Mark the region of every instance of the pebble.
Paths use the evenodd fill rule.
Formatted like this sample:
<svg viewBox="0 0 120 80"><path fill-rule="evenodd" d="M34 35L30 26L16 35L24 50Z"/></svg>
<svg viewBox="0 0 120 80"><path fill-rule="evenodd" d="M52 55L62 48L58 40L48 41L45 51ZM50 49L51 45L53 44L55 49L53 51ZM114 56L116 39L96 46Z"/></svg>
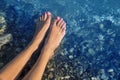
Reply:
<svg viewBox="0 0 120 80"><path fill-rule="evenodd" d="M62 77L59 78L62 80L69 79L70 78L69 74L68 76Z"/></svg>
<svg viewBox="0 0 120 80"><path fill-rule="evenodd" d="M73 56L71 55L69 55L69 59L73 59Z"/></svg>
<svg viewBox="0 0 120 80"><path fill-rule="evenodd" d="M69 79L70 78L69 74L68 76L65 76L65 79Z"/></svg>
<svg viewBox="0 0 120 80"><path fill-rule="evenodd" d="M59 77L63 80L65 78L63 77Z"/></svg>
<svg viewBox="0 0 120 80"><path fill-rule="evenodd" d="M54 71L54 68L51 68L50 71Z"/></svg>
<svg viewBox="0 0 120 80"><path fill-rule="evenodd" d="M67 49L66 48L63 50L64 51L60 53L63 55L67 55L68 53Z"/></svg>
<svg viewBox="0 0 120 80"><path fill-rule="evenodd" d="M100 24L100 29L103 29L104 28L104 24Z"/></svg>
<svg viewBox="0 0 120 80"><path fill-rule="evenodd" d="M50 79L54 77L52 72L50 72L48 76L49 79L50 77Z"/></svg>
<svg viewBox="0 0 120 80"><path fill-rule="evenodd" d="M95 53L95 51L91 48L88 49L89 54L94 55Z"/></svg>
<svg viewBox="0 0 120 80"><path fill-rule="evenodd" d="M15 48L17 49L14 51L19 52L21 51L21 48Z"/></svg>
<svg viewBox="0 0 120 80"><path fill-rule="evenodd" d="M64 52L59 53L63 56L65 55Z"/></svg>
<svg viewBox="0 0 120 80"><path fill-rule="evenodd" d="M11 34L6 34L2 36L0 36L0 47L1 47L6 44L13 40L13 38Z"/></svg>
<svg viewBox="0 0 120 80"><path fill-rule="evenodd" d="M113 69L110 69L108 70L110 77L114 77L115 74Z"/></svg>
<svg viewBox="0 0 120 80"><path fill-rule="evenodd" d="M91 77L91 80L99 80L95 77Z"/></svg>
<svg viewBox="0 0 120 80"><path fill-rule="evenodd" d="M73 53L74 49L75 48L72 48L68 51L71 53Z"/></svg>
<svg viewBox="0 0 120 80"><path fill-rule="evenodd" d="M101 34L99 34L98 37L99 40L102 41L104 40L104 36Z"/></svg>
<svg viewBox="0 0 120 80"><path fill-rule="evenodd" d="M68 68L68 64L66 64L64 65L66 69Z"/></svg>
<svg viewBox="0 0 120 80"><path fill-rule="evenodd" d="M113 72L114 70L113 69L109 69L108 72Z"/></svg>

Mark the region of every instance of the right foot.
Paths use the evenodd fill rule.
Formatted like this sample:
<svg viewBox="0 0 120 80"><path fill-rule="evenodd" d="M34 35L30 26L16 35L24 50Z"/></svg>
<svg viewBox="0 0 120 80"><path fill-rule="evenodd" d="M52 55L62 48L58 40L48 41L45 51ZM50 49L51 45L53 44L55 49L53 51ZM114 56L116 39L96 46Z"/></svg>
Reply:
<svg viewBox="0 0 120 80"><path fill-rule="evenodd" d="M66 32L66 24L62 18L58 17L56 17L58 18L54 20L51 30L47 38L46 42L45 47L48 47L45 49L48 49L53 52L51 55L50 53L50 58L51 58L53 54L54 54L54 50L58 47Z"/></svg>
<svg viewBox="0 0 120 80"><path fill-rule="evenodd" d="M51 21L51 13L49 12L45 12L39 19L37 22L36 29L34 37L35 42L39 45L39 43L41 43L50 25Z"/></svg>

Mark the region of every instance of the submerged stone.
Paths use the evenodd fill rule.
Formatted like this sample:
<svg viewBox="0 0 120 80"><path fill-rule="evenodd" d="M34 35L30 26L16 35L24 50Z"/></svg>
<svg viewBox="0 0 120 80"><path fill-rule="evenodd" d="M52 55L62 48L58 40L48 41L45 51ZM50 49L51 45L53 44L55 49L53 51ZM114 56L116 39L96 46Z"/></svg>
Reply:
<svg viewBox="0 0 120 80"><path fill-rule="evenodd" d="M65 76L65 79L69 79L70 78L69 74L68 76Z"/></svg>
<svg viewBox="0 0 120 80"><path fill-rule="evenodd" d="M5 14L1 12L0 13L0 35L4 34L4 33L6 30L6 21L4 15L5 17Z"/></svg>
<svg viewBox="0 0 120 80"><path fill-rule="evenodd" d="M100 29L103 29L104 28L104 24L100 24Z"/></svg>
<svg viewBox="0 0 120 80"><path fill-rule="evenodd" d="M5 44L6 44L11 41L12 41L12 34L5 34L7 26L7 25L5 17L5 13L1 12L0 13L0 48Z"/></svg>
<svg viewBox="0 0 120 80"><path fill-rule="evenodd" d="M1 36L0 37L0 48L5 44L9 43L8 42L12 41L12 35L10 34L6 34Z"/></svg>
<svg viewBox="0 0 120 80"><path fill-rule="evenodd" d="M54 77L53 73L51 71L48 76L48 79L50 79Z"/></svg>
<svg viewBox="0 0 120 80"><path fill-rule="evenodd" d="M73 55L69 55L69 59L73 59Z"/></svg>
<svg viewBox="0 0 120 80"><path fill-rule="evenodd" d="M73 53L74 49L75 48L72 48L68 51L71 53Z"/></svg>
<svg viewBox="0 0 120 80"><path fill-rule="evenodd" d="M91 80L100 80L95 77L91 77Z"/></svg>
<svg viewBox="0 0 120 80"><path fill-rule="evenodd" d="M88 49L89 54L94 55L95 53L95 51L91 48Z"/></svg>

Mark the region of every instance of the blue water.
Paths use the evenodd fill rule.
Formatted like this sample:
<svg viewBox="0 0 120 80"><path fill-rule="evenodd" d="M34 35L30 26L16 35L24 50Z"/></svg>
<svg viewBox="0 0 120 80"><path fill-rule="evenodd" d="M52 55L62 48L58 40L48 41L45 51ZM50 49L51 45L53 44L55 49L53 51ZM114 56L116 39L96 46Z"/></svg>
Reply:
<svg viewBox="0 0 120 80"><path fill-rule="evenodd" d="M0 11L5 13L6 15L6 19L8 20L8 24L12 24L7 26L12 30L8 31L8 32L12 33L15 38L17 37L17 42L23 38L27 39L26 45L31 39L34 32L35 27L33 27L34 25L34 19L35 19L40 15L46 11L50 11L53 15L53 17L59 16L63 18L67 23L67 32L65 37L62 43L60 48L56 53L55 57L53 61L51 61L51 64L55 64L57 66L53 66L53 67L55 71L53 71L54 77L50 80L59 80L62 78L57 78L59 77L63 77L67 75L68 75L72 76L68 79L62 79L63 80L93 80L93 76L98 78L94 80L118 80L120 79L120 0L1 0L0 3ZM68 67L72 67L67 69L62 70L58 68L61 68L64 64L68 64ZM49 69L46 69L45 74L50 73ZM44 79L48 77L47 75L44 75ZM13 32L17 31L18 36ZM73 72L69 72L70 70L72 68ZM113 70L112 72L108 72L112 69ZM19 43L17 44L23 46L23 45ZM83 75L88 75L84 77ZM80 62L80 64L78 63L76 62ZM102 75L102 77L99 76ZM22 32L23 34L20 33Z"/></svg>

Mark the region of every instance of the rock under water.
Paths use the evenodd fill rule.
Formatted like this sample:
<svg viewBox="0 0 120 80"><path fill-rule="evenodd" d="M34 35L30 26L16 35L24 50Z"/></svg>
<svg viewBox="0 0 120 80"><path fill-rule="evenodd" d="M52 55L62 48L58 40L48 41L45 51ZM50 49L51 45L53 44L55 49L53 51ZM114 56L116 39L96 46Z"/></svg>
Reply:
<svg viewBox="0 0 120 80"><path fill-rule="evenodd" d="M12 42L12 34L8 33L10 34L6 33L7 24L5 18L5 14L1 12L0 13L0 48L4 45L10 42L11 40Z"/></svg>

